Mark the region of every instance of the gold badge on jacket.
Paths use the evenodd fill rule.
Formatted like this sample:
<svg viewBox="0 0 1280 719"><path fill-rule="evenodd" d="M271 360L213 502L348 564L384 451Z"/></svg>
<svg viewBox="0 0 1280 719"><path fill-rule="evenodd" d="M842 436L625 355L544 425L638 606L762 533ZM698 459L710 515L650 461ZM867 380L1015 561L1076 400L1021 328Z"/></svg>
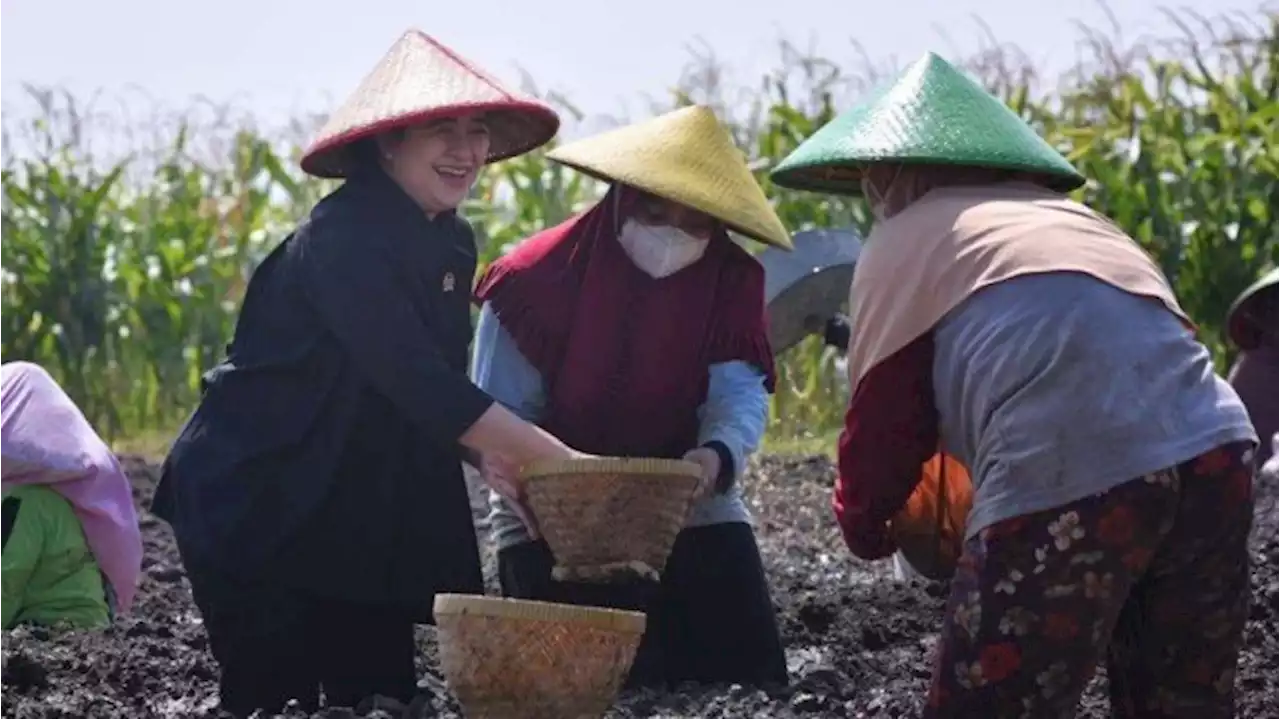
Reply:
<svg viewBox="0 0 1280 719"><path fill-rule="evenodd" d="M449 272L444 275L442 282L442 291L446 293L454 291L455 287L455 278L453 273Z"/></svg>

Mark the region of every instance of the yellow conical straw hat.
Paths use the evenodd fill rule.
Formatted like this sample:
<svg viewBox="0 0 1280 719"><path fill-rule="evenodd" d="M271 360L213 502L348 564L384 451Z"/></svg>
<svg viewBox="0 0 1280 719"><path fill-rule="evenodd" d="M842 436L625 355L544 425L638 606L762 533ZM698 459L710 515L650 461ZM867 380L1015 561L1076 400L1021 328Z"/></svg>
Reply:
<svg viewBox="0 0 1280 719"><path fill-rule="evenodd" d="M792 247L789 235L747 166L743 155L710 109L702 106L690 106L638 123L613 130L561 146L548 153L549 159L603 180L627 185L702 212L719 220L735 232L790 251Z"/></svg>

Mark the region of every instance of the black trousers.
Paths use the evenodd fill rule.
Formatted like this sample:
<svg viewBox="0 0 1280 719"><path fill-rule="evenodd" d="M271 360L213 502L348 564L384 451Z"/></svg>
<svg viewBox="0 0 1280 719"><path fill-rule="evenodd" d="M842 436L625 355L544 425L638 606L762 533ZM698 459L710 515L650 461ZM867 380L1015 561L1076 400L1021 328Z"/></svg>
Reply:
<svg viewBox="0 0 1280 719"><path fill-rule="evenodd" d="M788 680L784 651L760 556L751 527L744 523L729 523L684 529L679 535L659 583L638 580L615 584L556 582L550 578L554 560L546 541L528 542L503 549L498 556L503 595L518 598L647 612L647 625L627 682L627 687L673 685L683 682L758 684L784 683Z"/></svg>
<svg viewBox="0 0 1280 719"><path fill-rule="evenodd" d="M194 599L202 615L213 656L220 666L221 709L242 718L259 709L274 713L295 698L306 711L317 711L322 687L327 705L355 707L360 701L377 693L409 704L416 690L414 626L410 613L398 608L357 604L311 596L279 586L239 580L188 556L183 556Z"/></svg>

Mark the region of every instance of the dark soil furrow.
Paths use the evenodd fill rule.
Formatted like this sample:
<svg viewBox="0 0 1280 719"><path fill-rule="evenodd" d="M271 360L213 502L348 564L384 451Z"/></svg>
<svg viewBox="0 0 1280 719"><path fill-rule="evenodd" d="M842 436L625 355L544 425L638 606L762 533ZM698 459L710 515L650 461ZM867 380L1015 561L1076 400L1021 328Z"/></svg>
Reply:
<svg viewBox="0 0 1280 719"><path fill-rule="evenodd" d="M888 562L868 564L854 560L843 546L830 510L831 465L824 459L765 458L756 463L748 487L788 653L792 685L769 692L738 686L696 687L673 693L637 692L622 696L610 717L707 717L739 719L836 716L849 717L910 717L918 711L928 683L931 656L945 598L943 585L891 583ZM59 632L41 628L21 628L5 633L3 647L3 718L78 718L215 717L217 670L167 526L143 511L144 579L134 611L106 633ZM1274 487L1259 488L1266 509L1257 525L1251 614L1239 674L1239 717L1277 716L1277 547ZM422 708L434 709L443 717L460 716L439 675L431 628L419 629ZM136 458L126 459L140 506L145 506L154 485L156 468ZM1080 717L1109 717L1103 676L1091 685L1080 710ZM359 716L352 711L332 711L317 716ZM383 710L365 715L389 717Z"/></svg>

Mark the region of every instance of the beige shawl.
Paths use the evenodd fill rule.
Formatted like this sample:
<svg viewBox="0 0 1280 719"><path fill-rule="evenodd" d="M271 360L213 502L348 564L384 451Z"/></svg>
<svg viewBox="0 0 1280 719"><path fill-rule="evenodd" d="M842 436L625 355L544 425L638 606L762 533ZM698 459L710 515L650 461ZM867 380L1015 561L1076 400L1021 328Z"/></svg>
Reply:
<svg viewBox="0 0 1280 719"><path fill-rule="evenodd" d="M848 352L848 373L854 389L870 369L930 330L944 317L973 293L996 283L1026 274L1072 271L1085 273L1125 291L1159 301L1191 327L1160 269L1139 245L1105 217L1051 190L1021 182L984 186L950 187L932 190L898 214L879 224L868 237L856 266L850 296L851 345Z"/></svg>

